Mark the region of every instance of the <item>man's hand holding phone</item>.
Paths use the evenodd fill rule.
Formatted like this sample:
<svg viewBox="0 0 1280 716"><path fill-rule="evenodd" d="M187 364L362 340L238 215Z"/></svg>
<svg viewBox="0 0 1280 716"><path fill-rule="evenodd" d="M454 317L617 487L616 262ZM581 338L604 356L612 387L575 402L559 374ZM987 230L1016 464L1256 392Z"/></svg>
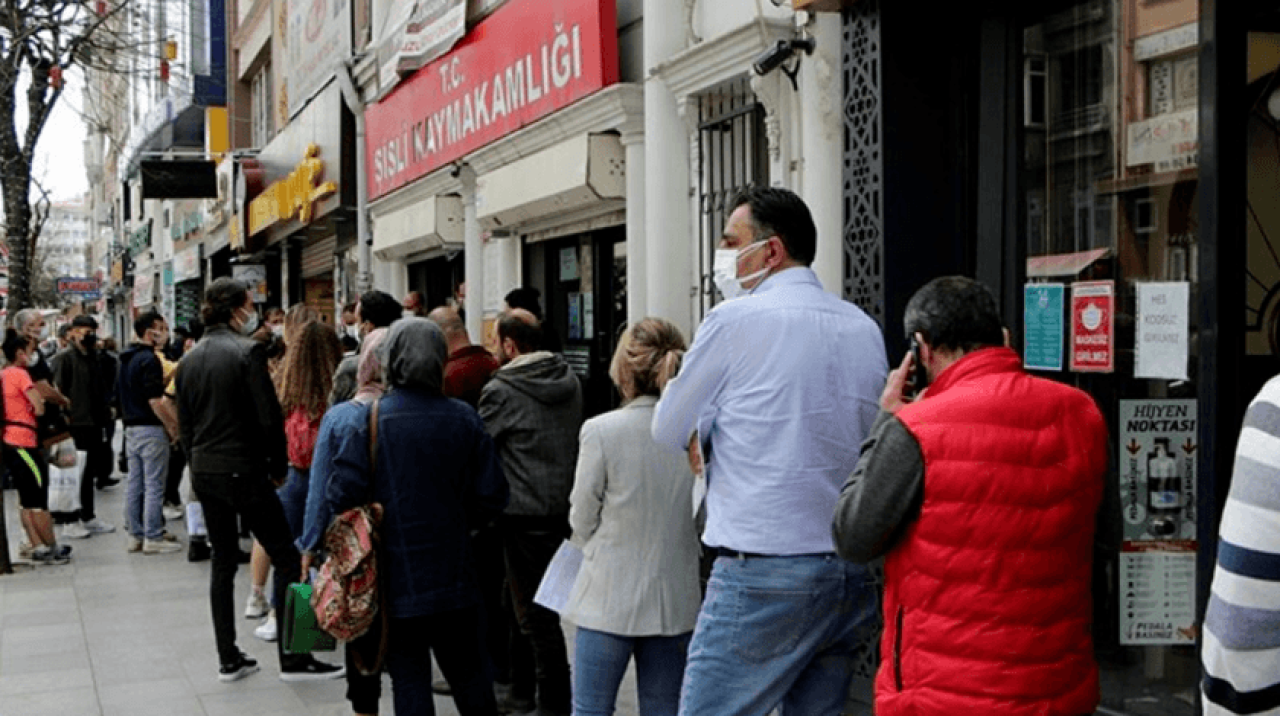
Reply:
<svg viewBox="0 0 1280 716"><path fill-rule="evenodd" d="M912 395L913 390L910 379L914 368L914 355L909 350L905 355L900 365L888 374L886 384L880 400L880 405L883 410L892 413L896 413L904 407L914 401Z"/></svg>

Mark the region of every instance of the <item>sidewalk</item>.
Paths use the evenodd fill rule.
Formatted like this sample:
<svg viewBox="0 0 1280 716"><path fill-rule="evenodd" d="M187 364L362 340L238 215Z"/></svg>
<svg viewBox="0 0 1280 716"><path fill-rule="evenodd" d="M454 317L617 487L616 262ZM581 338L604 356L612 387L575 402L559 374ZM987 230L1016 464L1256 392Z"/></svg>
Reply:
<svg viewBox="0 0 1280 716"><path fill-rule="evenodd" d="M185 552L163 555L126 554L123 518L124 482L110 490L97 492L96 511L101 518L117 526L116 533L69 541L74 550L71 563L64 566L15 566L15 574L0 576L0 716L116 716L256 716L309 714L335 716L351 714L343 679L290 685L279 681L275 646L252 636L257 620L238 619L238 646L258 660L262 670L237 683L223 684L216 679L218 666L208 603L209 562L187 563ZM15 555L22 537L17 514L17 494L11 490L4 492L4 508L11 553ZM633 666L622 684L617 714L637 714ZM241 614L248 591L248 565L237 572L236 611ZM381 714L393 714L390 679L384 676ZM458 714L450 697L435 697L436 711L442 716ZM187 544L183 521L170 521L167 528ZM340 652L318 655L324 661L340 662ZM572 650L572 626L564 626Z"/></svg>

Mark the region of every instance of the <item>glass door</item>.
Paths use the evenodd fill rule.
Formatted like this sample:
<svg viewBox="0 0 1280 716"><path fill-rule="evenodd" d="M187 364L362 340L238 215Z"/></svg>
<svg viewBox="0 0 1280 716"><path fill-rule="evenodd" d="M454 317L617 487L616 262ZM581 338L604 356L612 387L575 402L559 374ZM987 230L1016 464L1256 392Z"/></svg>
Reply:
<svg viewBox="0 0 1280 716"><path fill-rule="evenodd" d="M1111 441L1106 496L1096 529L1094 588L1096 648L1102 673L1103 708L1115 713L1193 715L1198 679L1196 603L1197 522L1205 518L1196 512L1197 381L1198 96L1199 9L1196 0L1094 0L1072 4L1022 28L1019 215L1025 220L1024 361L1038 374L1073 384L1091 393L1108 419Z"/></svg>

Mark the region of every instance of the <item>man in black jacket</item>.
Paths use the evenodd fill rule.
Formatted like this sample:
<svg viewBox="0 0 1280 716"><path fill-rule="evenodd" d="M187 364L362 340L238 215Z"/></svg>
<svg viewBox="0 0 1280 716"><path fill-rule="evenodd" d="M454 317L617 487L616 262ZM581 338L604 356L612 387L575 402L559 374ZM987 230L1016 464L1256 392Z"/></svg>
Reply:
<svg viewBox="0 0 1280 716"><path fill-rule="evenodd" d="M299 581L301 559L272 484L284 482L288 466L282 413L268 372L264 344L247 338L259 325L258 313L244 284L231 278L219 278L208 287L202 312L207 334L183 360L175 378L181 440L191 465L192 485L202 505L213 552L210 595L215 636L221 665L218 678L225 682L238 680L258 670L257 662L237 649L234 619L234 580L239 554L237 516L242 518L253 535L265 547L274 567L274 599L279 612L287 584ZM343 668L318 662L309 655L285 655L282 642L277 642L281 681L296 681L342 677Z"/></svg>
<svg viewBox="0 0 1280 716"><path fill-rule="evenodd" d="M106 427L111 422L110 397L112 387L104 373L102 362L98 355L96 319L83 314L74 319L67 334L68 345L54 359L54 385L71 401L68 413L71 434L77 451L85 452L81 475L80 497L81 508L78 514L57 513L54 520L63 525L61 536L65 538L84 538L94 534L114 532L115 526L96 518L94 487L105 488L119 483L111 475L111 460L110 447L106 440Z"/></svg>

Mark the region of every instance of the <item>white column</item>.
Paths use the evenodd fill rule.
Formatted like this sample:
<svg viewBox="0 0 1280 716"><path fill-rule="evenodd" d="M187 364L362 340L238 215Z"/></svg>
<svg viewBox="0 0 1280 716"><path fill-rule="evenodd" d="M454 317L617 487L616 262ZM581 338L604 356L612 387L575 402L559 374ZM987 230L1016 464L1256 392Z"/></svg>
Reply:
<svg viewBox="0 0 1280 716"><path fill-rule="evenodd" d="M491 235L490 241L495 247L497 253L496 268L497 294L499 307L503 296L521 285L520 266L520 238L516 235L507 235L503 236ZM482 336L471 336L473 341L479 341Z"/></svg>
<svg viewBox="0 0 1280 716"><path fill-rule="evenodd" d="M626 151L626 241L627 317L628 323L633 324L646 315L648 308L646 277L647 271L647 242L645 216L646 209L645 192L646 187L644 125L636 122L638 126L622 128L621 141Z"/></svg>
<svg viewBox="0 0 1280 716"><path fill-rule="evenodd" d="M689 202L689 142L685 124L678 113L676 98L664 82L652 73L655 67L683 49L685 33L677 30L686 26L686 8L683 0L645 0L642 7L645 26L656 31L644 32L645 87L644 91L645 225L647 240L645 255L646 314L670 319L687 336L692 335L692 315L690 294L695 285L691 245L697 240L692 231Z"/></svg>
<svg viewBox="0 0 1280 716"><path fill-rule="evenodd" d="M817 41L815 53L804 58L800 73L801 154L803 158L800 193L810 207L817 229L817 249L813 268L827 291L839 296L843 294L844 279L842 168L843 143L839 93L830 90L840 84L841 38L839 15L819 12L811 29Z"/></svg>
<svg viewBox="0 0 1280 716"><path fill-rule="evenodd" d="M466 295L465 307L467 332L473 337L483 337L483 331L485 287L484 256L480 228L477 216L476 193L476 178L474 170L468 165L462 165L459 176L462 189L462 197L464 208L464 232Z"/></svg>

